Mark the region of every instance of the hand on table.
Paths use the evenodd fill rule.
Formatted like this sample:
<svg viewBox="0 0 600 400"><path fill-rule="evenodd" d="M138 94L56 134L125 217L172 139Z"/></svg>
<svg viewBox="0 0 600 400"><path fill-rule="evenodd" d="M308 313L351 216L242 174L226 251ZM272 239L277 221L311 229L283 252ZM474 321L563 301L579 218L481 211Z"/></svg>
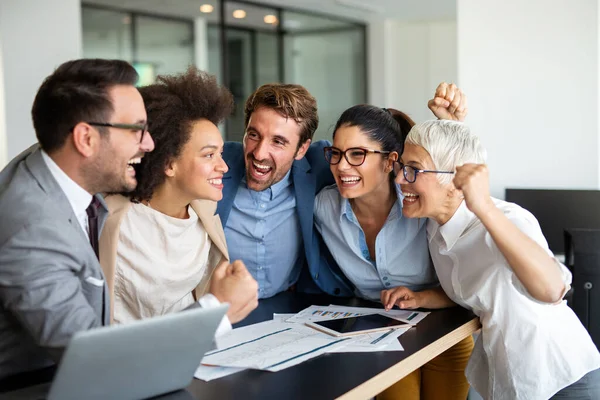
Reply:
<svg viewBox="0 0 600 400"><path fill-rule="evenodd" d="M405 287L401 286L398 287L381 291L381 301L387 311L393 308L394 305L398 305L399 308L404 309L413 309L421 307L421 297L419 292L415 292Z"/></svg>

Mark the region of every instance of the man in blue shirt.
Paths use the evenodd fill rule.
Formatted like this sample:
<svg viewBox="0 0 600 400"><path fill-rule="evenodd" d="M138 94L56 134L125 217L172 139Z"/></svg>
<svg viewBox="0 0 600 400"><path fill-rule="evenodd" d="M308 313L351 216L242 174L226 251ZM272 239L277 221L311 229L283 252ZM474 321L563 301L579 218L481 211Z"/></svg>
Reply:
<svg viewBox="0 0 600 400"><path fill-rule="evenodd" d="M323 291L332 295L351 296L353 292L349 282L338 268L314 226L313 211L315 196L323 187L335 183L323 154L323 147L330 145L324 141L310 143L318 124L316 100L303 86L288 84L268 84L260 87L248 99L245 106L245 135L242 143L227 142L224 149L224 158L230 169L223 179L223 200L219 202L217 212L222 219L231 259L242 259L258 283L260 298L270 297L297 284L298 291Z"/></svg>
<svg viewBox="0 0 600 400"><path fill-rule="evenodd" d="M353 296L353 286L340 270L315 227L313 209L316 194L324 187L335 183L328 164L324 158L323 147L331 145L325 141L311 142L318 125L318 118L316 100L303 86L291 84L268 84L260 87L247 99L245 106L245 132L243 143L229 142L225 144L223 157L230 169L223 178L223 198L218 204L217 213L222 219L231 259L242 259L259 285L259 298L270 297L295 285L299 291L310 292L322 291L335 296ZM455 85L441 84L429 105L435 115L458 108L459 97L454 98Z"/></svg>

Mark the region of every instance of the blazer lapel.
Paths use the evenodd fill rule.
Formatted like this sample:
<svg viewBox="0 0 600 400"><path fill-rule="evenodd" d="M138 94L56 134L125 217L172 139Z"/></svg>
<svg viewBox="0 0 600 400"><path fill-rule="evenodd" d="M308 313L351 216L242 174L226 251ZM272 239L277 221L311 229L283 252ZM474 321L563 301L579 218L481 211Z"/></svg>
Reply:
<svg viewBox="0 0 600 400"><path fill-rule="evenodd" d="M240 183L245 173L245 169L243 157L243 154L242 157L232 160L228 160L227 162L229 169L227 173L223 177L223 199L217 203L216 213L220 216L223 226L226 224Z"/></svg>
<svg viewBox="0 0 600 400"><path fill-rule="evenodd" d="M55 180L42 157L41 151L38 147L26 160L27 166L36 180L37 180L40 186L48 195L53 203L58 206L62 215L60 217L67 219L71 225L77 232L77 236L84 242L89 245L90 254L93 254L93 258L97 259L87 237L80 225L67 197L56 180ZM102 200L101 202L105 208L105 203ZM104 218L101 219L102 223Z"/></svg>
<svg viewBox="0 0 600 400"><path fill-rule="evenodd" d="M306 159L303 158L294 162L292 168L292 176L294 185L294 189L296 197L296 203L305 249L307 249L312 245L313 218L315 194L316 180L311 174L311 169L310 165Z"/></svg>
<svg viewBox="0 0 600 400"><path fill-rule="evenodd" d="M87 249L92 267L98 271L103 280L105 278L102 269L87 236L84 232L74 212L66 195L54 178L51 173L42 157L41 151L38 147L26 160L26 164L34 178L35 178L44 192L46 192L53 203L58 206L62 215L56 217L67 219L69 223L77 233L75 234L80 238L82 247ZM103 325L108 325L110 321L110 307L109 300L108 287L105 283L102 298L103 304L102 321ZM99 230L99 234L107 215L107 208L106 204L100 195L96 195L102 206L100 211Z"/></svg>
<svg viewBox="0 0 600 400"><path fill-rule="evenodd" d="M214 215L216 208L216 202L208 200L195 200L190 204L196 213L213 244L218 248L225 258L229 259L225 236L224 233L220 217L218 215Z"/></svg>

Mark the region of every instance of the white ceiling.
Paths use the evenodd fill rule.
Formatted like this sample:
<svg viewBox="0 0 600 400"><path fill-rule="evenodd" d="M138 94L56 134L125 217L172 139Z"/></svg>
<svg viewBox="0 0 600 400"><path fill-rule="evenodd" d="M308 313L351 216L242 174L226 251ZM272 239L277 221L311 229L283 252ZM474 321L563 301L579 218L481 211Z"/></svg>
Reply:
<svg viewBox="0 0 600 400"><path fill-rule="evenodd" d="M456 18L456 0L253 0L253 2L288 9L304 10L336 16L348 18L359 21L374 21L386 18L391 18L408 21L433 20L447 20ZM218 4L219 0L82 0L83 3L102 5L116 8L185 18L206 17L209 21L218 22L219 9ZM263 24L262 17L270 11L245 4L228 2L227 7L228 23L244 25L244 21L231 18L231 10L239 8L245 9L247 13L246 24L250 25ZM198 10L201 4L212 4L216 9L210 14L203 14Z"/></svg>

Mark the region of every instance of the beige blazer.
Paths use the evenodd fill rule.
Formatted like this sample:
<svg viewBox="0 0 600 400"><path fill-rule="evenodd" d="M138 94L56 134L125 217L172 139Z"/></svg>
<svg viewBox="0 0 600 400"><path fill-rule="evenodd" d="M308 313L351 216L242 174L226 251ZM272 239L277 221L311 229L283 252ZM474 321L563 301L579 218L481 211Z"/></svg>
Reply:
<svg viewBox="0 0 600 400"><path fill-rule="evenodd" d="M119 241L120 225L131 205L129 198L119 195L109 195L105 199L109 210L109 214L99 239L99 253L100 263L103 270L110 294L111 322L114 312L114 285L116 266L117 247ZM210 280L215 269L218 264L229 259L224 231L219 216L215 214L217 203L209 200L195 200L190 204L197 215L212 242L208 259L208 272L194 290L196 300L208 292Z"/></svg>

